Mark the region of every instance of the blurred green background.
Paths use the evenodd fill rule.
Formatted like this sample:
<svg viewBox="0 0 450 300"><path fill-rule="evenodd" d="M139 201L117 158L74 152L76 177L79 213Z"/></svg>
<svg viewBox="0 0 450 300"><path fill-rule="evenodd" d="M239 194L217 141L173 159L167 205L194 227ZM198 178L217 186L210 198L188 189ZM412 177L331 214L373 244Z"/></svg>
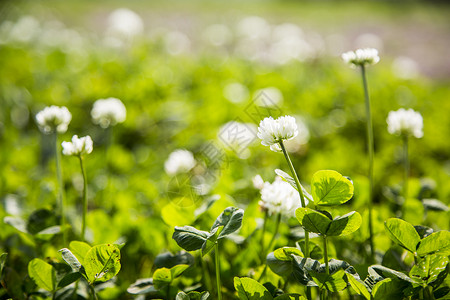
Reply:
<svg viewBox="0 0 450 300"><path fill-rule="evenodd" d="M95 150L86 159L89 189L88 241L94 244L126 241L122 253L122 268L114 288L104 291L103 298L126 298L126 288L138 278L151 276L154 257L167 250L174 252L181 250L171 238L174 225L191 225L206 229L225 207L232 205L246 208L241 237L248 238L263 217L258 208L259 193L252 185L251 178L260 173L265 181L273 181L275 168L287 170L283 156L261 145L255 134L259 120L268 115L295 115L302 124L299 141L290 148L301 180L307 185L316 170L333 169L352 178L356 188L355 198L347 205L364 215L367 201L367 167L365 143L365 115L360 73L342 63L340 53L362 47L379 48L381 61L368 69L369 87L373 106L375 141L375 185L377 248L383 252L389 248L389 240L383 233L383 219L399 215L410 222L449 230L449 212L429 212L420 202L427 198L436 198L448 205L450 201L450 87L450 17L450 7L444 2L407 1L306 1L1 1L0 6L0 177L1 218L10 215L26 218L38 208L54 209L56 195L56 183L51 138L40 133L34 119L36 112L49 105L67 106L73 117L69 130L59 139L68 141L74 134L92 136ZM386 120L388 111L411 107L424 117L424 138L410 140L411 175L410 194L414 199L402 205L399 197L402 181L402 139L388 134ZM9 253L10 265L22 275L26 275L26 264L34 257L59 257L60 236L48 241L36 240L3 223L0 232L0 249ZM174 180L164 172L164 162L172 151L181 148L192 151L199 165L187 180L200 180L207 188L203 194L193 196L184 190L174 196L170 191ZM73 239L79 234L81 202L81 177L77 159L63 156L63 172ZM118 97L127 107L127 121L106 131L91 122L90 111L96 99ZM246 275L253 266L246 258L258 252L246 244L226 241L224 254L235 264L224 263L224 271L229 277ZM367 228L363 227L342 245L337 256L358 265L360 257L351 252L364 253ZM242 122L249 141L243 145L230 138L226 125ZM290 231L298 224L292 219L281 230L283 234L274 247L295 243ZM221 196L206 212L197 216L196 212L212 195ZM197 280L198 274L185 278L180 286L189 286ZM210 146L224 155L212 160L207 151ZM261 89L270 105L261 109ZM225 285L233 291L231 278Z"/></svg>

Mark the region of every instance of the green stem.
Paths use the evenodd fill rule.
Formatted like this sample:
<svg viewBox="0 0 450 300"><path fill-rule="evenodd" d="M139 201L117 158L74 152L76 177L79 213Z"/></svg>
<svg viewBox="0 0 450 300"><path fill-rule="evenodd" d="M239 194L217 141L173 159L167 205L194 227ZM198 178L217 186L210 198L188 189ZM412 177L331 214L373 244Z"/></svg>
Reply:
<svg viewBox="0 0 450 300"><path fill-rule="evenodd" d="M211 279L209 275L209 271L208 270L206 265L205 267L205 263L200 254L200 259L202 271L202 275L204 280L204 284L205 284L207 290L211 291L212 290L212 286Z"/></svg>
<svg viewBox="0 0 450 300"><path fill-rule="evenodd" d="M98 300L94 287L90 284L89 285L91 292L92 297L94 300Z"/></svg>
<svg viewBox="0 0 450 300"><path fill-rule="evenodd" d="M218 296L218 300L220 300L222 299L221 288L220 269L219 252L219 246L218 241L215 246L215 260L216 278L217 288Z"/></svg>
<svg viewBox="0 0 450 300"><path fill-rule="evenodd" d="M58 134L59 133L55 132L54 137L55 153L56 169L58 185L58 202L59 210L61 217L61 228L63 235L63 245L67 247L67 231L65 227L66 222L65 218L64 197L64 190L62 170L61 163L61 154L59 150L58 141Z"/></svg>
<svg viewBox="0 0 450 300"><path fill-rule="evenodd" d="M374 187L373 180L374 150L373 125L371 109L371 105L369 95L367 81L366 77L365 66L361 64L361 71L364 90L365 101L367 124L367 146L369 158L369 175L368 173L369 181L369 199L368 203L369 217L369 237L371 261L375 263L375 252L373 240L373 218L372 214L373 198L373 185Z"/></svg>
<svg viewBox="0 0 450 300"><path fill-rule="evenodd" d="M295 180L299 195L300 195L300 199L302 207L306 207L304 196L300 182L294 167L288 153L287 152L284 145L282 140L280 140L279 143L287 162L288 162L289 167L294 179ZM305 257L308 258L309 256L309 232L305 230Z"/></svg>
<svg viewBox="0 0 450 300"><path fill-rule="evenodd" d="M329 268L328 254L327 245L327 237L325 234L323 237L324 256L325 266L325 270L327 275L330 275Z"/></svg>
<svg viewBox="0 0 450 300"><path fill-rule="evenodd" d="M168 285L166 291L166 299L169 300L170 300L170 285Z"/></svg>
<svg viewBox="0 0 450 300"><path fill-rule="evenodd" d="M281 222L281 213L278 213L277 217L275 230L272 237L270 241L267 249L270 251L272 245L275 239L277 234L278 234L279 226ZM267 262L265 259L264 268L258 280L259 281L263 278L267 270ZM262 254L265 255L265 253Z"/></svg>
<svg viewBox="0 0 450 300"><path fill-rule="evenodd" d="M266 229L266 225L268 217L268 210L265 210L264 215L264 219L262 231L261 242L261 261L264 261L265 250L264 247L264 240Z"/></svg>
<svg viewBox="0 0 450 300"><path fill-rule="evenodd" d="M80 165L83 177L83 194L82 203L83 209L82 216L82 220L81 237L82 241L85 241L86 222L87 208L88 208L87 201L87 181L85 169L83 163L83 159L81 155L79 157Z"/></svg>
<svg viewBox="0 0 450 300"><path fill-rule="evenodd" d="M403 135L403 149L404 169L404 185L403 187L404 201L407 201L408 195L408 186L409 170L409 166L408 147L408 137L405 133L405 135Z"/></svg>

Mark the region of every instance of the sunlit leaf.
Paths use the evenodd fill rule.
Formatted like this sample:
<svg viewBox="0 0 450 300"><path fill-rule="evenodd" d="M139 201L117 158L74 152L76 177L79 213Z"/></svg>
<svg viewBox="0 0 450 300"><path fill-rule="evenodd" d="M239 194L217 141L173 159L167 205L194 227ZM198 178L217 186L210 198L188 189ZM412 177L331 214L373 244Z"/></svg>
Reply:
<svg viewBox="0 0 450 300"><path fill-rule="evenodd" d="M223 226L223 230L220 233L217 239L221 239L230 234L236 231L241 227L244 211L235 207L228 207L223 211L215 221L211 228L211 231L220 226Z"/></svg>
<svg viewBox="0 0 450 300"><path fill-rule="evenodd" d="M439 231L433 233L421 240L419 247L417 249L417 254L422 257L426 255L431 254L437 253L446 256L450 255L450 231Z"/></svg>
<svg viewBox="0 0 450 300"><path fill-rule="evenodd" d="M312 195L315 205L330 206L339 205L344 203L351 199L353 195L354 188L352 183L346 178L337 172L332 170L324 170L314 173L311 183Z"/></svg>
<svg viewBox="0 0 450 300"><path fill-rule="evenodd" d="M39 287L51 292L55 290L56 282L56 272L54 268L49 264L41 259L36 258L29 262L28 267L28 273L29 275Z"/></svg>
<svg viewBox="0 0 450 300"><path fill-rule="evenodd" d="M87 253L85 257L83 266L84 266L87 277L90 283L98 281L103 282L108 280L115 276L119 271L121 267L120 260L120 251L117 245L111 244L104 244L92 247Z"/></svg>
<svg viewBox="0 0 450 300"><path fill-rule="evenodd" d="M385 228L388 235L393 241L407 250L413 253L415 253L418 245L420 241L420 237L414 227L410 224L400 219L394 218L389 218L385 223Z"/></svg>
<svg viewBox="0 0 450 300"><path fill-rule="evenodd" d="M333 219L326 232L326 236L342 236L350 234L358 230L362 222L362 218L358 212L353 211L343 216Z"/></svg>
<svg viewBox="0 0 450 300"><path fill-rule="evenodd" d="M316 233L325 235L332 221L325 215L317 211L313 210L309 208L305 208L299 207L295 212L296 217L299 222L305 230Z"/></svg>
<svg viewBox="0 0 450 300"><path fill-rule="evenodd" d="M267 289L261 284L255 280L247 277L238 278L240 277L234 277L234 287L238 293L239 299L244 300L272 300L273 298Z"/></svg>

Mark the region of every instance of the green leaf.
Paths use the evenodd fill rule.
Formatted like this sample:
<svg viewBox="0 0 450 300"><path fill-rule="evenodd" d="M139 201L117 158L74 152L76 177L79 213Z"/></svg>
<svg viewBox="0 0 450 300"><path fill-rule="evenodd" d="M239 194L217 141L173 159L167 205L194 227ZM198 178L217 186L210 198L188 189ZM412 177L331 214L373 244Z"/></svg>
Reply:
<svg viewBox="0 0 450 300"><path fill-rule="evenodd" d="M71 243L70 241L69 247L74 256L75 255L79 262L83 265L85 256L92 247L88 244L84 242L78 241L72 241Z"/></svg>
<svg viewBox="0 0 450 300"><path fill-rule="evenodd" d="M26 227L26 221L18 217L7 216L3 219L4 221L4 223L9 225L22 232L25 233L29 234L29 233Z"/></svg>
<svg viewBox="0 0 450 300"><path fill-rule="evenodd" d="M319 287L319 289L327 289L328 291L335 292L341 291L347 287L347 283L344 278L345 276L345 271L341 269L336 272L332 274L320 273L313 271L309 272L311 276Z"/></svg>
<svg viewBox="0 0 450 300"><path fill-rule="evenodd" d="M70 273L66 275L60 280L58 284L58 288L62 288L69 285L74 282L78 280L82 276L81 273L77 272L73 272L75 273Z"/></svg>
<svg viewBox="0 0 450 300"><path fill-rule="evenodd" d="M82 267L82 265L75 256L69 249L65 248L62 249L57 252L61 252L62 257L65 262L74 270L72 271L79 272Z"/></svg>
<svg viewBox="0 0 450 300"><path fill-rule="evenodd" d="M317 211L307 208L299 207L295 212L296 217L299 222L304 229L311 232L322 234L326 234L327 231L332 221L325 215Z"/></svg>
<svg viewBox="0 0 450 300"><path fill-rule="evenodd" d="M397 218L391 218L384 222L386 231L389 237L396 243L410 252L415 253L418 245L420 241L419 235L413 226L409 223Z"/></svg>
<svg viewBox="0 0 450 300"><path fill-rule="evenodd" d="M450 231L439 231L431 234L423 239L417 249L417 254L422 257L427 255L436 253L441 255L446 256L450 255Z"/></svg>
<svg viewBox="0 0 450 300"><path fill-rule="evenodd" d="M207 240L209 233L205 231L201 231L191 226L185 226L181 227L176 227L172 237L177 243L180 247L188 251L193 251L202 248L204 242Z"/></svg>
<svg viewBox="0 0 450 300"><path fill-rule="evenodd" d="M153 275L153 285L154 285L156 289L160 290L167 286L171 284L174 279L179 276L188 268L189 268L189 265L177 265L170 269L166 268L161 268L156 270Z"/></svg>
<svg viewBox="0 0 450 300"><path fill-rule="evenodd" d="M172 281L173 280L170 269L165 268L161 268L156 270L153 275L153 283L156 289L160 290L165 287L169 285Z"/></svg>
<svg viewBox="0 0 450 300"><path fill-rule="evenodd" d="M307 298L302 296L298 294L283 294L274 298L274 300L307 300Z"/></svg>
<svg viewBox="0 0 450 300"><path fill-rule="evenodd" d="M403 291L409 284L405 282L391 278L387 278L383 280L378 282L377 282L372 291L372 295L374 300L399 299L403 299Z"/></svg>
<svg viewBox="0 0 450 300"><path fill-rule="evenodd" d="M218 237L223 228L222 226L218 227L217 227L212 230L207 239L203 244L202 247L202 257L204 256L212 250L216 244L218 239Z"/></svg>
<svg viewBox="0 0 450 300"><path fill-rule="evenodd" d="M342 236L350 234L358 230L362 222L362 218L358 212L353 211L343 216L333 219L326 233L327 236Z"/></svg>
<svg viewBox="0 0 450 300"><path fill-rule="evenodd" d="M175 266L171 268L170 269L171 275L173 279L174 279L180 276L186 269L190 267L189 265L182 264Z"/></svg>
<svg viewBox="0 0 450 300"><path fill-rule="evenodd" d="M6 260L8 254L6 253L2 253L0 256L0 279L1 281L2 273Z"/></svg>
<svg viewBox="0 0 450 300"><path fill-rule="evenodd" d="M292 261L293 259L291 255L292 254L300 256L304 256L301 250L294 247L282 247L284 248L279 248L274 251L274 255L276 259L284 261Z"/></svg>
<svg viewBox="0 0 450 300"><path fill-rule="evenodd" d="M209 292L206 291L202 292L192 291L186 294L185 292L179 292L176 297L176 300L206 300L208 299L210 295Z"/></svg>
<svg viewBox="0 0 450 300"><path fill-rule="evenodd" d="M366 299L370 300L371 298L370 292L369 292L367 288L364 284L364 282L359 279L356 278L350 274L346 273L347 279L350 284L355 291Z"/></svg>
<svg viewBox="0 0 450 300"><path fill-rule="evenodd" d="M297 185L293 177L292 177L288 174L285 172L279 169L276 169L275 172L278 176L280 176L283 180L287 182L294 188L298 191ZM305 188L301 184L302 191L305 198L307 200L310 202L313 202L313 198Z"/></svg>
<svg viewBox="0 0 450 300"><path fill-rule="evenodd" d="M447 266L449 262L449 258L446 256L442 256L434 254L432 255L428 255L413 266L409 274L410 277L417 280L418 282L422 282L422 286L426 286L432 283L437 280L440 273L445 271Z"/></svg>
<svg viewBox="0 0 450 300"><path fill-rule="evenodd" d="M313 176L311 184L312 194L314 201L315 205L330 206L339 205L344 203L351 199L353 195L354 188L351 182L346 178L339 173L335 171L331 170L323 170L315 173Z"/></svg>
<svg viewBox="0 0 450 300"><path fill-rule="evenodd" d="M87 253L84 260L84 266L87 278L90 284L91 284L97 281L103 282L108 280L115 276L119 271L121 267L120 262L120 251L117 245L111 244L104 244L92 247Z"/></svg>
<svg viewBox="0 0 450 300"><path fill-rule="evenodd" d="M238 293L239 299L244 300L272 300L273 298L267 289L261 284L255 280L245 277L240 278L238 277L234 277L234 287Z"/></svg>
<svg viewBox="0 0 450 300"><path fill-rule="evenodd" d="M405 274L401 272L385 267L381 265L373 265L369 267L369 274L375 272L375 273L380 275L384 278L388 278L397 279L406 282L410 283L414 283L416 282Z"/></svg>
<svg viewBox="0 0 450 300"><path fill-rule="evenodd" d="M51 292L55 291L56 281L56 274L55 270L51 265L39 258L36 258L29 262L28 267L28 273L29 275L39 287Z"/></svg>
<svg viewBox="0 0 450 300"><path fill-rule="evenodd" d="M450 210L448 206L442 202L436 199L423 199L422 202L425 209L432 211L448 211Z"/></svg>
<svg viewBox="0 0 450 300"><path fill-rule="evenodd" d="M155 294L159 292L156 289L153 284L153 279L151 278L143 278L139 279L134 283L128 287L127 292L131 294L137 295L150 294Z"/></svg>
<svg viewBox="0 0 450 300"><path fill-rule="evenodd" d="M236 231L241 227L244 211L235 207L228 207L223 211L215 221L211 228L211 232L218 227L223 226L223 230L220 233L217 239L221 239L230 234Z"/></svg>

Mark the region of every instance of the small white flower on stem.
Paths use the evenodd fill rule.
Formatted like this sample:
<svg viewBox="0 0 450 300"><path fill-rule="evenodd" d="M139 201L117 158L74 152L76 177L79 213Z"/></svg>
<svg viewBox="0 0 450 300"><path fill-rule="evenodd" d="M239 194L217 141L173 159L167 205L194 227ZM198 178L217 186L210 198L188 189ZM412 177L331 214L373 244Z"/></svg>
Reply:
<svg viewBox="0 0 450 300"><path fill-rule="evenodd" d="M39 127L42 132L46 134L49 134L53 132L63 133L67 131L68 126L72 118L72 115L66 107L60 107L52 105L53 106L46 107L42 110L36 114L36 120Z"/></svg>
<svg viewBox="0 0 450 300"><path fill-rule="evenodd" d="M103 128L108 128L109 126L113 126L117 124L117 123L121 123L125 121L126 117L126 108L124 104L120 100L116 98L109 98L105 99L100 99L95 102L91 111L91 116L94 123L99 125Z"/></svg>
<svg viewBox="0 0 450 300"><path fill-rule="evenodd" d="M90 136L87 136L79 138L78 138L77 134L72 137L72 142L62 142L63 151L62 151L64 155L71 156L82 156L82 155L91 153L93 149L93 142Z"/></svg>
<svg viewBox="0 0 450 300"><path fill-rule="evenodd" d="M352 66L352 67L369 65L373 65L379 62L380 59L378 55L378 50L373 48L365 48L363 49L358 49L354 51L350 51L343 53L341 57L344 61L346 63Z"/></svg>
<svg viewBox="0 0 450 300"><path fill-rule="evenodd" d="M266 146L270 146L272 151L278 151L279 147L274 145L278 145L280 141L289 140L295 137L298 133L296 121L294 117L290 116L284 116L274 119L271 117L266 118L261 121L258 128L258 132L257 136L262 140L261 144Z"/></svg>
<svg viewBox="0 0 450 300"><path fill-rule="evenodd" d="M388 128L389 133L399 135L405 135L409 136L411 135L417 138L423 137L423 118L419 112L416 112L412 109L405 110L403 107L398 110L389 112L387 120Z"/></svg>
<svg viewBox="0 0 450 300"><path fill-rule="evenodd" d="M171 153L168 158L165 162L164 167L167 174L172 176L181 173L190 171L196 164L193 154L189 150L178 149Z"/></svg>

